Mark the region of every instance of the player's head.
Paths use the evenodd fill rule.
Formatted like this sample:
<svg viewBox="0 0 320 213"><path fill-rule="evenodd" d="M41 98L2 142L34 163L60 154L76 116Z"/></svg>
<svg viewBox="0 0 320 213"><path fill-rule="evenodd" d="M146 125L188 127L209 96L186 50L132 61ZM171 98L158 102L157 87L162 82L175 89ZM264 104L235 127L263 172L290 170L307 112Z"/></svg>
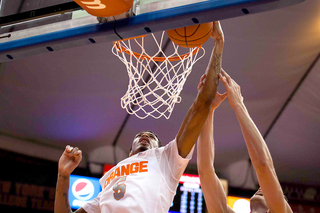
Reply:
<svg viewBox="0 0 320 213"><path fill-rule="evenodd" d="M251 211L256 211L261 209L261 213L263 210L263 212L267 212L269 208L268 207L262 192L261 188L259 188L259 190L251 197L250 202L250 207Z"/></svg>
<svg viewBox="0 0 320 213"><path fill-rule="evenodd" d="M137 134L134 138L132 145L130 149L130 153L129 156L131 156L140 152L159 147L161 147L161 142L158 136L153 132L149 130L145 130L147 131L142 131Z"/></svg>
<svg viewBox="0 0 320 213"><path fill-rule="evenodd" d="M260 187L259 190L251 197L250 202L250 206L251 212L267 212L269 213L269 209L265 200L265 198L261 189ZM285 195L284 194L284 198L287 202L287 199Z"/></svg>

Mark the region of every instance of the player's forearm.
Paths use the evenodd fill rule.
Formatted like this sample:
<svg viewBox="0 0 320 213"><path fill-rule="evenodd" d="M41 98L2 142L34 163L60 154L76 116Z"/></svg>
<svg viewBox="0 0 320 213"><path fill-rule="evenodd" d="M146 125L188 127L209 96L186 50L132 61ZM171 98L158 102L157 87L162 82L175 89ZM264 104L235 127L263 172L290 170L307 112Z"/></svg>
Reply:
<svg viewBox="0 0 320 213"><path fill-rule="evenodd" d="M206 71L206 79L203 85L199 91L196 99L193 103L188 112L179 130L177 137L177 143L178 147L179 155L183 157L186 157L196 142L208 115L210 108L212 102L215 97L219 80L218 75L221 69L222 52L224 44L223 39L216 41L208 67Z"/></svg>
<svg viewBox="0 0 320 213"><path fill-rule="evenodd" d="M221 70L222 62L222 56L224 44L224 40L223 39L215 41L215 46L211 54L210 60L208 66L206 70L206 79L198 95L198 99L204 102L208 102L206 101L212 102L217 91L217 87L219 83L219 76L218 76Z"/></svg>
<svg viewBox="0 0 320 213"><path fill-rule="evenodd" d="M69 180L70 176L66 176L58 174L58 178L56 188L55 200L54 207L54 212L57 213L70 213L72 212L70 206L68 198L69 182Z"/></svg>
<svg viewBox="0 0 320 213"><path fill-rule="evenodd" d="M260 133L258 129L250 117L246 108L243 103L242 105L235 108L235 111L240 124L247 147L251 161L256 172L258 179L268 206L271 212L277 213L292 212L292 210L284 199L282 190L278 179L275 171L271 155L263 138Z"/></svg>
<svg viewBox="0 0 320 213"><path fill-rule="evenodd" d="M222 62L222 57L224 45L224 36L219 22L213 22L213 33L212 35L215 40L214 45L208 66L206 70L206 80L202 87L203 89L202 93L206 97L210 97L214 99L214 96L216 94L218 83L219 85L219 74L221 70ZM214 92L214 95L211 93Z"/></svg>
<svg viewBox="0 0 320 213"><path fill-rule="evenodd" d="M197 161L198 171L200 178L202 189L205 199L207 208L209 213L224 213L228 212L228 209L226 201L226 196L223 188L221 183L219 179L215 173L215 170L213 166L214 160L214 151L213 128L213 122L214 110L211 108L207 119L203 127L199 136L197 147Z"/></svg>
<svg viewBox="0 0 320 213"><path fill-rule="evenodd" d="M199 173L206 173L206 172L209 167L213 167L214 159L214 153L213 132L213 122L214 110L210 110L207 120L204 124L198 139L197 150L197 164Z"/></svg>
<svg viewBox="0 0 320 213"><path fill-rule="evenodd" d="M207 103L200 104L199 102L195 101L190 108L188 112L183 121L176 138L177 140L178 151L180 156L184 158L188 155L195 144L197 140L202 128L204 123L206 120L210 107L211 103L207 102Z"/></svg>
<svg viewBox="0 0 320 213"><path fill-rule="evenodd" d="M234 109L242 130L243 136L245 140L251 161L253 165L257 172L258 172L259 169L264 169L262 168L268 167L273 170L273 162L270 153L264 140L258 129L252 120L244 104L241 104Z"/></svg>

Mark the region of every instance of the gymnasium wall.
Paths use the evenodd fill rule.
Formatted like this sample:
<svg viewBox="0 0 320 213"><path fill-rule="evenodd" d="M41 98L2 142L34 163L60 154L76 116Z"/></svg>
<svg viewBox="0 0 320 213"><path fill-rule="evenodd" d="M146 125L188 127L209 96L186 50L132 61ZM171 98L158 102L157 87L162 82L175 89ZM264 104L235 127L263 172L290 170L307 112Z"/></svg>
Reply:
<svg viewBox="0 0 320 213"><path fill-rule="evenodd" d="M0 180L0 212L24 212L28 213L53 212L56 180L57 176L58 166L57 162L32 157L0 149L0 167L1 171ZM84 169L77 168L74 173L81 175L91 175Z"/></svg>

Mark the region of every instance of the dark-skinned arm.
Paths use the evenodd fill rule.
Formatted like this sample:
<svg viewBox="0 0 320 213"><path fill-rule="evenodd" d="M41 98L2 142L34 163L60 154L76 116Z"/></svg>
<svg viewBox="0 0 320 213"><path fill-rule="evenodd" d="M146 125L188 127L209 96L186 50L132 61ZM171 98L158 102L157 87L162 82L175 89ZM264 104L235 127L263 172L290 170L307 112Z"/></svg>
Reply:
<svg viewBox="0 0 320 213"><path fill-rule="evenodd" d="M224 101L227 96L227 93L221 94L217 92L214 100L211 106L209 114L199 136L197 146L197 161L198 173L199 173L202 191L205 199L207 209L209 213L235 213L227 204L227 199L226 194L220 181L218 177L215 172L214 166L214 133L213 129L214 113L215 109ZM203 79L206 76L202 76L199 84L198 89L202 87L203 83Z"/></svg>
<svg viewBox="0 0 320 213"><path fill-rule="evenodd" d="M201 88L198 92L197 96L184 119L178 133L176 137L179 155L184 158L188 155L196 142L202 128L208 116L211 104L217 92L217 88L219 81L219 75L221 68L223 47L224 45L224 36L219 22L213 22L213 31L211 36L215 41L215 45L213 49L209 63L205 73L206 79Z"/></svg>
<svg viewBox="0 0 320 213"><path fill-rule="evenodd" d="M74 147L66 146L65 150L59 160L58 171L58 177L56 187L55 199L54 208L54 213L72 213L68 198L70 175L74 169L78 166L82 158L82 152L77 147L73 148ZM80 213L86 213L86 212L82 207L75 212Z"/></svg>

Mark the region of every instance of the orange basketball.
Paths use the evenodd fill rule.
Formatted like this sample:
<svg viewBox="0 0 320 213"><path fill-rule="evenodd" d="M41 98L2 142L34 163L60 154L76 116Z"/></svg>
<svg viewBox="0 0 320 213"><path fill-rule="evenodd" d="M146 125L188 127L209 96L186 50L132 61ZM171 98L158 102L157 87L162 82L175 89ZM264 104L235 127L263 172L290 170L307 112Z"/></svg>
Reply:
<svg viewBox="0 0 320 213"><path fill-rule="evenodd" d="M170 39L176 44L183 47L190 48L196 47L201 45L205 43L209 38L211 34L213 28L212 23L203 23L205 24L200 24L176 29L168 30L167 33Z"/></svg>
<svg viewBox="0 0 320 213"><path fill-rule="evenodd" d="M127 11L133 6L133 1L135 0L85 0L87 1L81 0L74 0L76 3L90 14L94 16L101 17L107 17L112 16L119 15L126 12Z"/></svg>

